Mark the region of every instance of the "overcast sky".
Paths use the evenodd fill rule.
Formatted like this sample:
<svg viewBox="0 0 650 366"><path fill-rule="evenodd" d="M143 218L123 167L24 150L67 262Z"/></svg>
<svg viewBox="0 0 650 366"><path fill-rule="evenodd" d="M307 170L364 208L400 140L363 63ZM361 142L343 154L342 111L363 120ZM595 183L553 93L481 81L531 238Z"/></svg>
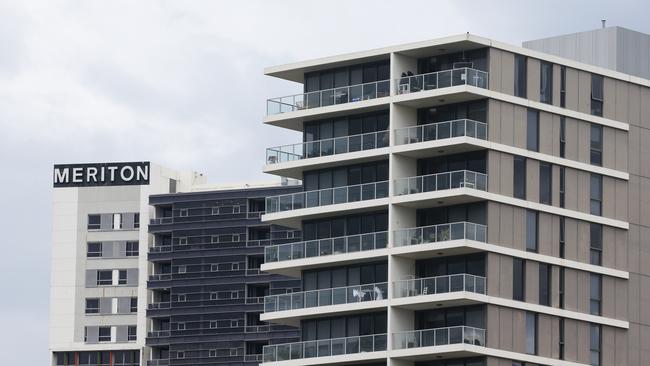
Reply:
<svg viewBox="0 0 650 366"><path fill-rule="evenodd" d="M468 32L518 45L525 40L597 28L604 16L610 25L620 25L650 34L650 6L642 1L556 1L449 1L350 1L215 1L58 1L0 0L0 204L1 245L3 254L0 281L1 364L48 365L48 318L51 194L51 171L53 163L150 160L175 169L204 171L212 183L274 179L260 174L266 146L298 142L301 136L262 125L266 98L297 93L301 86L263 76L263 67L306 59Z"/></svg>

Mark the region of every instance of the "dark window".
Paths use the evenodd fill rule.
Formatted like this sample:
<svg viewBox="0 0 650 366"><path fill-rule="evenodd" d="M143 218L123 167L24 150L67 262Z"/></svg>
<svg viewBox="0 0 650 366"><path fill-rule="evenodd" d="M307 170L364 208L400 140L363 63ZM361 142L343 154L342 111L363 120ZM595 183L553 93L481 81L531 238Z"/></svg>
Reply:
<svg viewBox="0 0 650 366"><path fill-rule="evenodd" d="M566 171L565 169L562 165L560 168L560 207L564 208L565 201L566 183Z"/></svg>
<svg viewBox="0 0 650 366"><path fill-rule="evenodd" d="M540 64L540 102L550 104L552 104L553 78L553 64L551 63L542 61Z"/></svg>
<svg viewBox="0 0 650 366"><path fill-rule="evenodd" d="M590 213L594 215L602 215L602 176L597 174L592 173L590 177Z"/></svg>
<svg viewBox="0 0 650 366"><path fill-rule="evenodd" d="M525 299L525 260L518 258L513 258L513 300L524 301Z"/></svg>
<svg viewBox="0 0 650 366"><path fill-rule="evenodd" d="M514 178L513 187L513 195L515 198L524 199L526 198L526 158L519 156L514 156L514 167L513 180Z"/></svg>
<svg viewBox="0 0 650 366"><path fill-rule="evenodd" d="M119 270L118 285L126 285L127 283L127 271L125 270Z"/></svg>
<svg viewBox="0 0 650 366"><path fill-rule="evenodd" d="M591 74L591 115L602 116L603 114L603 97L604 93L603 90L604 86L603 76L595 74Z"/></svg>
<svg viewBox="0 0 650 366"><path fill-rule="evenodd" d="M94 314L99 313L99 299L97 298L87 298L86 300L85 313L88 314Z"/></svg>
<svg viewBox="0 0 650 366"><path fill-rule="evenodd" d="M565 268L560 266L559 271L559 306L562 310L563 309L565 305Z"/></svg>
<svg viewBox="0 0 650 366"><path fill-rule="evenodd" d="M526 210L526 250L528 251L537 252L538 248L538 212L530 210Z"/></svg>
<svg viewBox="0 0 650 366"><path fill-rule="evenodd" d="M602 276L598 274L593 274L593 272L590 276L590 314L595 315L601 315L601 309L602 287Z"/></svg>
<svg viewBox="0 0 650 366"><path fill-rule="evenodd" d="M93 215L88 215L88 222L87 229L90 230L96 230L100 229L101 217L100 215L96 214L91 214Z"/></svg>
<svg viewBox="0 0 650 366"><path fill-rule="evenodd" d="M514 84L514 95L518 97L526 98L527 80L527 57L520 55L515 55Z"/></svg>
<svg viewBox="0 0 650 366"><path fill-rule="evenodd" d="M560 107L565 108L566 106L566 66L560 66Z"/></svg>
<svg viewBox="0 0 650 366"><path fill-rule="evenodd" d="M127 257L138 256L139 254L139 243L136 241L128 241L130 242L126 242L126 255Z"/></svg>
<svg viewBox="0 0 650 366"><path fill-rule="evenodd" d="M593 124L591 125L590 142L590 161L592 165L602 166L602 161L603 139L603 130L602 126Z"/></svg>
<svg viewBox="0 0 650 366"><path fill-rule="evenodd" d="M128 333L127 337L128 341L136 341L137 339L137 326L128 326Z"/></svg>
<svg viewBox="0 0 650 366"><path fill-rule="evenodd" d="M99 327L98 331L99 335L98 341L101 342L110 342L111 340L111 327Z"/></svg>
<svg viewBox="0 0 650 366"><path fill-rule="evenodd" d="M601 335L601 326L596 324L590 324L590 365L595 366L601 366L601 346L602 342Z"/></svg>
<svg viewBox="0 0 650 366"><path fill-rule="evenodd" d="M100 286L112 285L112 270L98 270L97 273L97 285Z"/></svg>
<svg viewBox="0 0 650 366"><path fill-rule="evenodd" d="M559 331L560 335L559 340L559 357L557 357L561 360L564 360L564 318L560 318L559 327Z"/></svg>
<svg viewBox="0 0 650 366"><path fill-rule="evenodd" d="M137 313L137 297L132 297L130 300L130 312L135 313Z"/></svg>
<svg viewBox="0 0 650 366"><path fill-rule="evenodd" d="M602 248L603 250L602 233L603 227L599 224L591 223L590 226L590 263L596 265L602 265Z"/></svg>
<svg viewBox="0 0 650 366"><path fill-rule="evenodd" d="M539 305L551 306L551 265L543 263L539 263Z"/></svg>
<svg viewBox="0 0 650 366"><path fill-rule="evenodd" d="M133 217L134 222L133 223L133 227L137 229L138 228L140 227L140 215L139 213L135 213Z"/></svg>
<svg viewBox="0 0 650 366"><path fill-rule="evenodd" d="M87 243L87 256L88 258L97 257L102 257L102 243L100 242L91 242Z"/></svg>
<svg viewBox="0 0 650 366"><path fill-rule="evenodd" d="M539 145L539 112L536 110L528 109L527 114L527 149L533 151L538 151Z"/></svg>
<svg viewBox="0 0 650 366"><path fill-rule="evenodd" d="M544 162L540 162L539 167L539 190L539 197L540 203L551 205L552 203L552 165Z"/></svg>
<svg viewBox="0 0 650 366"><path fill-rule="evenodd" d="M528 312L526 314L526 353L531 354L537 354L537 347L538 343L537 340L538 336L537 327L537 314Z"/></svg>
<svg viewBox="0 0 650 366"><path fill-rule="evenodd" d="M566 250L566 223L563 215L560 218L560 258L564 258L564 257Z"/></svg>
<svg viewBox="0 0 650 366"><path fill-rule="evenodd" d="M563 115L560 118L560 157L562 158L566 157L566 119Z"/></svg>

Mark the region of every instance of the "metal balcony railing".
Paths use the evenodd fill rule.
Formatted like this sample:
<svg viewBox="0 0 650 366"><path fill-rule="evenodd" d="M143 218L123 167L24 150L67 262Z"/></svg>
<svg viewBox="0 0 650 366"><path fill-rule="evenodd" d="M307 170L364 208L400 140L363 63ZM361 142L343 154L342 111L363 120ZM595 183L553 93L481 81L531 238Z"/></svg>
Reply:
<svg viewBox="0 0 650 366"><path fill-rule="evenodd" d="M387 299L387 295L388 283L380 283L349 286L283 294L277 295L266 296L264 309L266 313L324 306L354 303Z"/></svg>
<svg viewBox="0 0 650 366"><path fill-rule="evenodd" d="M390 96L390 80L382 80L384 81L371 82L367 83L322 90L282 97L272 98L267 100L267 115L272 115L300 110L348 103Z"/></svg>
<svg viewBox="0 0 650 366"><path fill-rule="evenodd" d="M152 338L158 338L169 337L170 335L170 331L168 330L158 330L154 331L150 331L147 333L147 337Z"/></svg>
<svg viewBox="0 0 650 366"><path fill-rule="evenodd" d="M263 347L264 362L274 362L299 359L340 355L353 354L364 352L368 352L385 351L387 347L387 335L385 334L379 334L341 338L328 339L273 345L268 345Z"/></svg>
<svg viewBox="0 0 650 366"><path fill-rule="evenodd" d="M469 119L458 119L449 121L439 122L402 128L395 130L395 141L397 145L409 144L414 143L452 138L465 136L485 140L487 139L487 124Z"/></svg>
<svg viewBox="0 0 650 366"><path fill-rule="evenodd" d="M171 280L172 278L172 274L170 273L165 273L163 274L153 274L149 276L149 281L162 281Z"/></svg>
<svg viewBox="0 0 650 366"><path fill-rule="evenodd" d="M335 204L369 200L388 197L388 181L377 182L323 189L269 197L266 198L267 213L274 213L306 208L323 206Z"/></svg>
<svg viewBox="0 0 650 366"><path fill-rule="evenodd" d="M395 80L396 94L403 94L436 89L454 86L467 85L483 88L488 88L488 74L487 72L471 68L456 68L452 69L422 74L402 77Z"/></svg>
<svg viewBox="0 0 650 366"><path fill-rule="evenodd" d="M169 359L154 359L152 360L147 360L147 366L169 366Z"/></svg>
<svg viewBox="0 0 650 366"><path fill-rule="evenodd" d="M422 278L418 278L398 281L394 281L394 293L395 297L407 297L455 292L463 291L472 292L480 294L485 294L486 288L486 279L485 277L468 274L453 274L449 275Z"/></svg>
<svg viewBox="0 0 650 366"><path fill-rule="evenodd" d="M267 148L266 153L266 160L267 164L272 164L324 156L328 156L353 152L375 149L389 146L389 131L378 131L369 133L338 137L275 147Z"/></svg>
<svg viewBox="0 0 650 366"><path fill-rule="evenodd" d="M479 346L485 346L485 329L466 326L449 327L401 332L393 333L393 349L405 349L466 343Z"/></svg>
<svg viewBox="0 0 650 366"><path fill-rule="evenodd" d="M469 222L456 222L454 223L449 223L419 227L395 230L394 233L394 246L396 247L448 241L465 239L483 242L486 242L487 226Z"/></svg>
<svg viewBox="0 0 650 366"><path fill-rule="evenodd" d="M277 245L269 246L265 247L265 262L267 263L322 256L372 250L386 248L388 239L388 231L378 232L322 239Z"/></svg>
<svg viewBox="0 0 650 366"><path fill-rule="evenodd" d="M152 225L169 224L173 223L173 217L162 217L158 218L151 218L150 220L150 224Z"/></svg>
<svg viewBox="0 0 650 366"><path fill-rule="evenodd" d="M148 309L150 310L169 309L171 305L171 302L167 301L168 302L155 302L148 304Z"/></svg>
<svg viewBox="0 0 650 366"><path fill-rule="evenodd" d="M459 188L470 188L485 191L487 190L487 174L466 170L453 171L413 177L401 178L395 180L395 195L403 195L444 190Z"/></svg>

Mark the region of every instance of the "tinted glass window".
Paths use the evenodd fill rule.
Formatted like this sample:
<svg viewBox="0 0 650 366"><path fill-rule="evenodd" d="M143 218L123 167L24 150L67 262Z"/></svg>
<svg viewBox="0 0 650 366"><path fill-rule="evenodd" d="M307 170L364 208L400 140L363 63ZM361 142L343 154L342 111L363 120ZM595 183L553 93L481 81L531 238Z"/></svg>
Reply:
<svg viewBox="0 0 650 366"><path fill-rule="evenodd" d="M542 305L550 306L550 297L551 293L550 288L550 276L551 272L550 269L550 265L543 263L539 263L539 304Z"/></svg>
<svg viewBox="0 0 650 366"><path fill-rule="evenodd" d="M552 104L553 74L553 66L551 63L542 61L540 65L540 102L550 104Z"/></svg>
<svg viewBox="0 0 650 366"><path fill-rule="evenodd" d="M514 95L518 97L526 98L527 80L527 57L520 55L515 55L514 84Z"/></svg>
<svg viewBox="0 0 650 366"><path fill-rule="evenodd" d="M524 199L526 198L526 158L519 156L514 156L514 171L513 176L514 180L513 185L513 195L515 198Z"/></svg>
<svg viewBox="0 0 650 366"><path fill-rule="evenodd" d="M537 354L537 314L528 312L526 314L526 353L531 354Z"/></svg>
<svg viewBox="0 0 650 366"><path fill-rule="evenodd" d="M590 142L590 160L591 164L601 166L602 164L603 134L603 130L601 125L591 125Z"/></svg>
<svg viewBox="0 0 650 366"><path fill-rule="evenodd" d="M536 252L538 248L538 212L529 210L526 213L526 251L532 251Z"/></svg>
<svg viewBox="0 0 650 366"><path fill-rule="evenodd" d="M520 258L513 258L513 300L524 301L525 293L525 261Z"/></svg>
<svg viewBox="0 0 650 366"><path fill-rule="evenodd" d="M550 205L552 201L552 169L551 164L547 163L540 162L540 191L539 195L540 203L546 204Z"/></svg>
<svg viewBox="0 0 650 366"><path fill-rule="evenodd" d="M527 149L533 151L538 151L539 141L539 112L535 110L529 109L527 112Z"/></svg>

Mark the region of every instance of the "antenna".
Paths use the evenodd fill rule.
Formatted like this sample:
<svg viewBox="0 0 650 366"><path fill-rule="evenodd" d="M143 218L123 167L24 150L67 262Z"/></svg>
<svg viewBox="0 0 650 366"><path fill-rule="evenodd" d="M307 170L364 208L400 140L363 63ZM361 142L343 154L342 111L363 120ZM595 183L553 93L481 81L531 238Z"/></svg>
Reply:
<svg viewBox="0 0 650 366"><path fill-rule="evenodd" d="M603 30L606 26L606 19L601 19L602 26Z"/></svg>

